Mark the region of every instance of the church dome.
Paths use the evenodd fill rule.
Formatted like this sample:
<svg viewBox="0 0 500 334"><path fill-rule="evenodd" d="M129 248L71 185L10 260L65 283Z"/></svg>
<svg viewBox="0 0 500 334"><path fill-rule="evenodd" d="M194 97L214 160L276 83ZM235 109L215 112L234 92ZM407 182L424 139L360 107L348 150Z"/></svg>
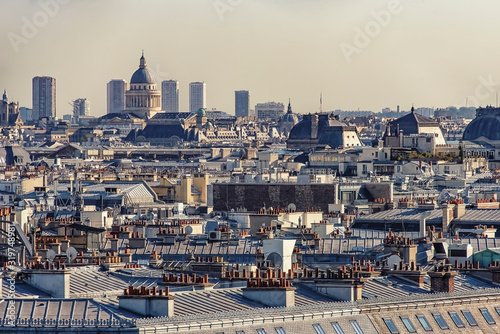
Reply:
<svg viewBox="0 0 500 334"><path fill-rule="evenodd" d="M477 109L476 114L476 118L469 123L464 132L463 136L463 140L474 141L481 137L485 138L492 141L496 141L500 140L500 108L487 107Z"/></svg>
<svg viewBox="0 0 500 334"><path fill-rule="evenodd" d="M200 116L205 116L206 114L206 112L204 108L199 108L197 112L197 115Z"/></svg>
<svg viewBox="0 0 500 334"><path fill-rule="evenodd" d="M144 55L140 58L140 64L139 69L135 71L131 78L130 84L155 84L155 80L153 75L152 74L146 67L147 67Z"/></svg>

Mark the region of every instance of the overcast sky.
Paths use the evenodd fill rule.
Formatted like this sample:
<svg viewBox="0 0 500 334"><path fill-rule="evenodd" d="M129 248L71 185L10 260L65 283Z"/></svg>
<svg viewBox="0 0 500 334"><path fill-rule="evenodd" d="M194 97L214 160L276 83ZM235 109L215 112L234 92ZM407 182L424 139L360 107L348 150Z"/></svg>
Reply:
<svg viewBox="0 0 500 334"><path fill-rule="evenodd" d="M19 101L21 106L32 107L31 81L34 76L54 76L57 82L57 116L71 112L69 102L78 98L88 98L91 103L91 115L98 116L106 114L106 83L112 79L125 79L128 83L132 74L138 67L141 50L144 49L148 67L154 73L159 88L161 80L176 79L180 82L180 109L188 110L188 83L194 81L204 81L207 85L207 107L234 113L234 90L250 90L252 107L259 102L277 101L286 103L290 97L295 113L318 112L320 91L323 96L323 110L365 110L380 111L383 107L410 109L413 103L416 107L436 107L496 104L496 92L500 86L500 44L498 40L500 1L490 0L262 0L0 0L0 89L6 89L10 99Z"/></svg>

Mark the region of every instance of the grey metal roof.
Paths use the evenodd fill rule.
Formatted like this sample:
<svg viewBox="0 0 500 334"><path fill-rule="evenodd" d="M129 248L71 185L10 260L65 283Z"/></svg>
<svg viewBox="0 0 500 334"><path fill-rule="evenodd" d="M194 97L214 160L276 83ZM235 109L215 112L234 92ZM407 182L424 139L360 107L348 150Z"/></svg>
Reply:
<svg viewBox="0 0 500 334"><path fill-rule="evenodd" d="M355 219L355 221L374 221L381 222L391 220L399 220L403 219L405 221L419 221L423 213L429 213L426 219L428 221L434 221L442 219L443 211L440 209L430 210L408 209L394 209L392 210L387 210L367 215L361 216Z"/></svg>
<svg viewBox="0 0 500 334"><path fill-rule="evenodd" d="M488 209L481 209L479 210L468 210L459 218L454 219L453 223L470 222L476 222L479 224L500 223L500 210Z"/></svg>
<svg viewBox="0 0 500 334"><path fill-rule="evenodd" d="M154 84L156 83L153 75L147 68L140 68L134 72L131 78L130 83L133 84Z"/></svg>

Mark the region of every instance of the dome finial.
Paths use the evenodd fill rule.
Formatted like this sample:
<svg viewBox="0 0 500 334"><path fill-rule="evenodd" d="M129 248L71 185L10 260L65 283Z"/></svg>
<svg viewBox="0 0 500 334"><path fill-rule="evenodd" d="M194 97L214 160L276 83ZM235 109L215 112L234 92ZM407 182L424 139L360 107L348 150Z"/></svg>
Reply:
<svg viewBox="0 0 500 334"><path fill-rule="evenodd" d="M140 59L140 66L138 67L143 68L144 68L148 65L146 65L146 61L144 55L144 50L142 50L142 55Z"/></svg>
<svg viewBox="0 0 500 334"><path fill-rule="evenodd" d="M288 114L292 114L291 101L289 97L289 102L287 112Z"/></svg>

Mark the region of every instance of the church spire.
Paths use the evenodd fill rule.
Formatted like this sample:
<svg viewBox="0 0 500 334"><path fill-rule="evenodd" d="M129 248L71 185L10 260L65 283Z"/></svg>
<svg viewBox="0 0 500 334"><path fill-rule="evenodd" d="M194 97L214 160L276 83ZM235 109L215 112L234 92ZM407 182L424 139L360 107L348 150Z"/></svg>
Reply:
<svg viewBox="0 0 500 334"><path fill-rule="evenodd" d="M142 55L140 59L140 66L138 67L143 68L144 68L148 65L146 65L146 61L144 55L144 50L142 50Z"/></svg>
<svg viewBox="0 0 500 334"><path fill-rule="evenodd" d="M289 102L287 112L287 114L292 114L292 111L290 99L289 97Z"/></svg>

